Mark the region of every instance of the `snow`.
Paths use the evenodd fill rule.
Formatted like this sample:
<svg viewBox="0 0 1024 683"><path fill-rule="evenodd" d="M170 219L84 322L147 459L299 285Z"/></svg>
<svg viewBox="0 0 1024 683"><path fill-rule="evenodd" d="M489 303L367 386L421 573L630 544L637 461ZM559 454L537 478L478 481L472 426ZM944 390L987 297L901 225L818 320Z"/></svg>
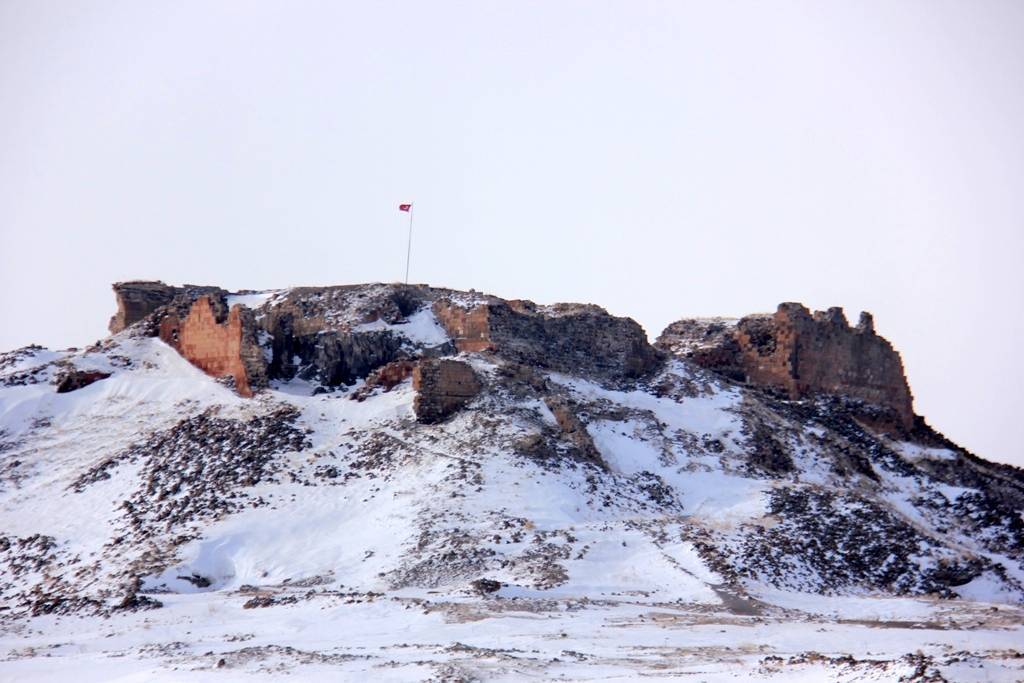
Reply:
<svg viewBox="0 0 1024 683"><path fill-rule="evenodd" d="M643 427L633 420L617 421L598 420L590 423L587 428L603 458L613 471L630 475L645 471L655 471L661 468L661 452L654 443L639 436L636 432L642 432Z"/></svg>
<svg viewBox="0 0 1024 683"><path fill-rule="evenodd" d="M719 470L711 471L691 470L674 463L666 463L663 451L652 440L643 438L644 426L633 420L595 420L588 425L588 430L603 458L613 471L628 475L634 475L645 471L657 474L676 491L688 515L706 520L718 528L726 528L739 523L761 518L766 513L765 494L769 487L765 482L739 476L731 476ZM736 427L731 416L720 416L712 414L713 406L722 404L712 401L689 401L683 405L696 409L688 415L678 416L665 411L663 405L661 417L667 422L674 420L722 435L731 434Z"/></svg>
<svg viewBox="0 0 1024 683"><path fill-rule="evenodd" d="M270 497L276 492L274 507L245 510L207 527L202 540L186 545L180 554L184 562L147 581L153 587L163 584L174 590L187 589L175 576L196 574L215 580L209 590L236 589L245 584L274 584L299 578L336 574L347 584L376 590L386 587L377 574L398 562L402 549L411 542L417 530L414 524L417 510L395 489L368 500L377 484L374 480L356 480L340 490L333 487L316 487L261 485L253 493ZM376 401L355 402L344 400L316 403L322 417L319 422L339 428L366 430L410 409L411 392L394 391ZM400 488L421 488L440 480L442 463L434 462L422 469L409 472ZM332 445L332 439L314 434L313 453L322 453ZM309 457L308 451L297 457ZM367 562L368 551L373 559Z"/></svg>
<svg viewBox="0 0 1024 683"><path fill-rule="evenodd" d="M227 304L229 309L237 304L250 309L257 309L286 290L266 290L266 291L244 294L234 294L226 296Z"/></svg>
<svg viewBox="0 0 1024 683"><path fill-rule="evenodd" d="M923 459L950 460L956 460L957 454L949 449L945 448L927 447L909 442L896 442L893 447L904 457L911 461Z"/></svg>
<svg viewBox="0 0 1024 683"><path fill-rule="evenodd" d="M739 405L741 397L737 390L716 388L707 395L685 399L679 402L670 398L660 397L639 389L628 391L608 389L594 382L550 372L551 380L568 388L580 396L591 400L602 399L624 407L649 411L670 428L727 439L740 432L741 424L739 418L731 411Z"/></svg>
<svg viewBox="0 0 1024 683"><path fill-rule="evenodd" d="M447 333L437 320L430 308L426 307L409 316L406 321L396 324L390 324L379 318L369 323L362 324L354 328L354 332L379 331L391 331L403 336L417 346L432 347L440 345L450 341Z"/></svg>
<svg viewBox="0 0 1024 683"><path fill-rule="evenodd" d="M813 615L817 615L836 619L884 621L911 621L928 620L935 612L940 603L930 599L898 598L875 596L841 596L781 590L753 582L747 585L750 593L760 599L771 604Z"/></svg>
<svg viewBox="0 0 1024 683"><path fill-rule="evenodd" d="M956 592L961 598L986 603L1006 603L1015 601L1011 592L1007 589L1006 584L990 571L986 571L965 585L956 587Z"/></svg>
<svg viewBox="0 0 1024 683"><path fill-rule="evenodd" d="M54 351L44 348L36 348L31 350L27 349L12 353L18 353L12 362L0 371L0 376L8 376L34 368L55 361L60 360L69 355L67 351Z"/></svg>
<svg viewBox="0 0 1024 683"><path fill-rule="evenodd" d="M1005 581L990 570L958 590L962 601L871 595L822 595L779 590L751 578L733 586L704 559L693 531L728 534L747 526L772 524L766 500L779 481L751 476L739 467L745 447L741 389L712 383L695 396L675 399L552 373L550 381L590 408L585 427L610 472L574 465L531 462L513 448L522 436L560 428L546 403L533 398L463 411L442 425L416 425L409 382L354 402L343 391L315 395L301 379L276 385L253 401L242 399L198 370L158 339L122 337L109 352L40 353L17 368L59 359L113 375L75 392L57 395L49 383L0 387L0 422L13 445L0 462L21 461L23 478L0 488L5 536L51 535L66 556L113 564L136 556L107 547L127 493L140 485L141 462L125 462L78 493L70 487L79 475L146 436L208 409L241 420L284 404L296 407L310 447L278 456L287 475L245 489L268 503L203 521L195 538L176 547L172 560L141 578L162 609L100 616L38 616L0 628L0 679L44 681L343 680L421 680L425 678L613 680L894 680L914 672L902 655L918 651L933 658L949 680L1016 680L1024 673L1015 653L1024 634L1024 614ZM914 497L927 494L953 501L971 490L937 482L928 485L883 470L875 495L925 533L934 534L932 522ZM416 345L433 346L449 341L428 307L393 326L379 320L356 329L394 331ZM835 485L809 438L796 436L794 458L815 486ZM636 486L656 474L679 503L658 508ZM808 651L882 661L881 665L788 661ZM395 585L395 577L433 560L438 579ZM903 443L898 448L906 458L950 459L950 451ZM503 582L495 597L477 597L468 586L477 577ZM481 376L493 377L496 366L484 356L463 356ZM721 453L701 453L683 436L720 441ZM272 292L238 297L234 302L257 308ZM256 595L281 600L270 607L243 608ZM960 539L965 548L1002 564L1011 562ZM327 465L338 468L340 475L326 480L313 474ZM821 439L827 430L816 425L802 433ZM459 570L463 554L484 559ZM671 362L668 372L686 377L687 368ZM195 574L211 581L206 587L184 579ZM372 437L386 447L359 450ZM451 539L473 538L468 552ZM356 466L357 459L379 457L372 466Z"/></svg>
<svg viewBox="0 0 1024 683"><path fill-rule="evenodd" d="M156 612L127 615L116 620L40 619L33 633L0 635L0 649L11 654L0 665L0 674L10 680L55 681L101 681L424 680L450 669L477 680L695 680L713 682L745 680L808 681L896 680L913 674L915 665L893 661L910 651L938 657L965 650L986 653L987 659L961 655L938 667L950 681L1017 681L1023 670L1012 654L1019 649L1021 630L983 627L968 630L861 623L824 622L812 619L749 618L683 605L639 606L627 600L589 604L561 600L545 604L528 598L488 600L384 598L353 603L327 595L314 600L268 609L241 609L245 596L208 593L164 596L165 608ZM892 662L885 668L849 668L826 661L784 664L791 656L806 652L836 657L848 653L861 660ZM784 662L765 668L761 663L768 654L780 657Z"/></svg>

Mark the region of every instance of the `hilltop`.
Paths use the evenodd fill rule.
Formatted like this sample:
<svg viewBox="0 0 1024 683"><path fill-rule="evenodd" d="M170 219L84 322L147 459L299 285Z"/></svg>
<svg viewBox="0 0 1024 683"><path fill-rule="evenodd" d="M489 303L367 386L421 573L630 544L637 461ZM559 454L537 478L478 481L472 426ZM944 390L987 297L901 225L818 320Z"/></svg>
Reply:
<svg viewBox="0 0 1024 683"><path fill-rule="evenodd" d="M796 302L740 319L679 319L650 343L642 327L592 304L543 304L421 285L374 284L232 292L216 287L138 281L117 283L109 336L90 348L54 351L32 346L0 355L0 586L7 658L0 671L16 676L64 676L86 662L101 679L130 674L169 678L239 674L460 679L515 677L675 676L702 672L707 680L766 678L965 680L968 673L1016 677L1024 588L1024 472L985 460L954 444L917 415L901 358L866 312L851 326L840 307L814 313Z"/></svg>

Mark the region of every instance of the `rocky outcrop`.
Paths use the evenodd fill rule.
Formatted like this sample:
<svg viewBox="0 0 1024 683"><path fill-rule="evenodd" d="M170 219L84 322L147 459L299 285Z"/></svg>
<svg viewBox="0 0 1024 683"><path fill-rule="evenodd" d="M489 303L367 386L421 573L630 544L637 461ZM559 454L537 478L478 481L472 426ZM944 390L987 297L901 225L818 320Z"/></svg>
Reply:
<svg viewBox="0 0 1024 683"><path fill-rule="evenodd" d="M351 400L363 401L378 389L382 389L385 393L389 391L411 377L416 366L414 361L406 359L391 362L374 370L368 374L363 385L350 395Z"/></svg>
<svg viewBox="0 0 1024 683"><path fill-rule="evenodd" d="M585 425L577 415L577 407L562 397L554 396L548 396L544 398L544 402L554 417L556 422L562 433L563 438L567 439L575 448L577 452L577 457L594 463L605 469L606 466Z"/></svg>
<svg viewBox="0 0 1024 683"><path fill-rule="evenodd" d="M244 308L237 322L227 307L229 293L219 288L189 285L174 287L155 281L133 281L114 285L119 308L110 325L115 332L136 324L136 334L158 335L204 371L217 376L233 376L241 393L248 395L272 377L287 380L298 377L321 387L350 385L391 362L462 353L492 352L505 360L555 371L584 374L612 382L642 377L657 367L663 355L648 343L643 330L634 320L612 316L598 306L574 304L539 306L529 301L508 301L483 294L412 285L380 284L295 288L274 294L273 301L260 306L257 318ZM452 342L420 341L402 334L402 326L428 306Z"/></svg>
<svg viewBox="0 0 1024 683"><path fill-rule="evenodd" d="M417 392L413 406L418 421L424 423L435 423L443 421L470 401L481 391L482 385L471 366L464 362L447 359L428 359L420 362L413 371L413 387Z"/></svg>
<svg viewBox="0 0 1024 683"><path fill-rule="evenodd" d="M774 315L751 315L737 321L713 320L682 320L670 325L657 340L657 346L734 379L782 390L790 399L799 399L816 392L847 396L890 409L904 429L911 430L914 423L912 398L900 357L888 341L876 334L871 314L862 313L857 327L850 327L840 307L813 313L799 303L782 303Z"/></svg>
<svg viewBox="0 0 1024 683"><path fill-rule="evenodd" d="M170 314L161 321L160 335L163 340L174 347L190 362L211 376L233 378L236 389L241 396L251 397L256 389L267 386L266 363L257 340L255 317L251 311L237 304L225 315L226 305L222 298L216 299L209 295L203 295L191 306L188 315L182 320Z"/></svg>
<svg viewBox="0 0 1024 683"><path fill-rule="evenodd" d="M115 334L155 312L159 308L168 304L172 301L177 291L175 287L170 286L158 281L130 281L112 284L117 303L117 311L110 321L108 327L111 333Z"/></svg>
<svg viewBox="0 0 1024 683"><path fill-rule="evenodd" d="M600 307L590 305L564 304L542 307L528 301L490 301L469 308L441 300L434 304L433 310L438 320L445 328L458 350L465 352L492 351L509 360L555 371L584 374L612 380L632 379L642 376L655 368L661 359L660 353L649 344L642 328L632 319L612 316Z"/></svg>
<svg viewBox="0 0 1024 683"><path fill-rule="evenodd" d="M899 356L887 341L875 334L871 317L864 313L857 327L849 327L840 308L812 314L800 304L782 304L774 315L752 315L739 320L683 320L672 324L652 347L641 327L632 319L613 316L598 306L579 304L538 305L532 302L423 286L376 284L293 289L276 293L259 306L258 314L247 308L228 312L228 293L218 288L136 281L114 285L119 304L111 329L134 325L138 334L157 334L199 367L212 375L233 377L240 393L247 396L273 378L288 380L297 377L311 383L315 391L352 384L391 363L462 353L488 353L506 363L581 376L614 385L649 376L669 353L681 356L732 379L775 388L794 400L816 392L846 395L893 411L900 426L908 430L914 425L911 398ZM451 341L405 334L409 321L428 308Z"/></svg>
<svg viewBox="0 0 1024 683"><path fill-rule="evenodd" d="M421 286L381 285L352 285L317 288L294 288L281 297L261 318L260 325L270 335L272 354L269 370L270 377L289 379L296 376L326 386L350 385L380 367L415 354L417 349L406 349L406 340L387 329L360 329L361 325L378 321L388 324L399 324L427 303L433 290Z"/></svg>
<svg viewBox="0 0 1024 683"><path fill-rule="evenodd" d="M81 370L72 368L65 371L59 375L56 381L56 393L68 393L86 387L100 380L105 379L111 376L110 372Z"/></svg>
<svg viewBox="0 0 1024 683"><path fill-rule="evenodd" d="M272 358L270 370L273 377L289 378L295 376L327 386L349 385L366 376L373 370L396 359L401 355L402 341L395 335L387 331L352 332L344 331L328 331L312 334L297 334L289 323L275 328L272 333Z"/></svg>

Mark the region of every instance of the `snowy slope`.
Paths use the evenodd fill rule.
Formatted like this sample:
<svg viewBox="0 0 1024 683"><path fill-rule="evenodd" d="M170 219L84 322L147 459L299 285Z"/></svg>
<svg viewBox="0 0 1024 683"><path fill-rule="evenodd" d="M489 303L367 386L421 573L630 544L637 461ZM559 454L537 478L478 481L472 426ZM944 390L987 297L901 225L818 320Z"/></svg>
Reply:
<svg viewBox="0 0 1024 683"><path fill-rule="evenodd" d="M700 680L888 680L940 672L950 680L1016 680L1024 594L1019 509L1014 520L997 501L996 476L955 448L891 440L856 423L837 399L790 403L738 386L678 360L668 360L655 375L623 386L536 368L526 382L493 353L458 354L483 380L486 388L470 405L439 425L416 422L411 382L360 393L361 383L314 395L296 378L246 400L192 366L162 341L125 332L83 352L19 351L0 359L0 588L3 600L0 679L176 680L273 678L286 671L305 679L619 678L702 674ZM438 346L448 339L429 309L418 310L404 321L360 323L364 329L397 331L415 345ZM51 382L70 366L111 376L67 394L56 394ZM566 435L552 406L569 406L586 433ZM257 308L272 300L272 293L243 295L237 302ZM766 448L784 451L786 463L764 456Z"/></svg>

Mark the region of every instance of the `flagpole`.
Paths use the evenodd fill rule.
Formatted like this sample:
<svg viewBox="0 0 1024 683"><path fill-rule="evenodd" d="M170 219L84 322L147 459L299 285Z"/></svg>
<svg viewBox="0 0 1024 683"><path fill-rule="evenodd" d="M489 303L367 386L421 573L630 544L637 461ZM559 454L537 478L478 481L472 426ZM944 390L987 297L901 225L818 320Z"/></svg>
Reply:
<svg viewBox="0 0 1024 683"><path fill-rule="evenodd" d="M409 227L408 234L407 257L407 262L405 278L405 284L408 285L409 275L409 265L411 253L411 241L413 217L413 212L414 206L410 203L409 212Z"/></svg>

